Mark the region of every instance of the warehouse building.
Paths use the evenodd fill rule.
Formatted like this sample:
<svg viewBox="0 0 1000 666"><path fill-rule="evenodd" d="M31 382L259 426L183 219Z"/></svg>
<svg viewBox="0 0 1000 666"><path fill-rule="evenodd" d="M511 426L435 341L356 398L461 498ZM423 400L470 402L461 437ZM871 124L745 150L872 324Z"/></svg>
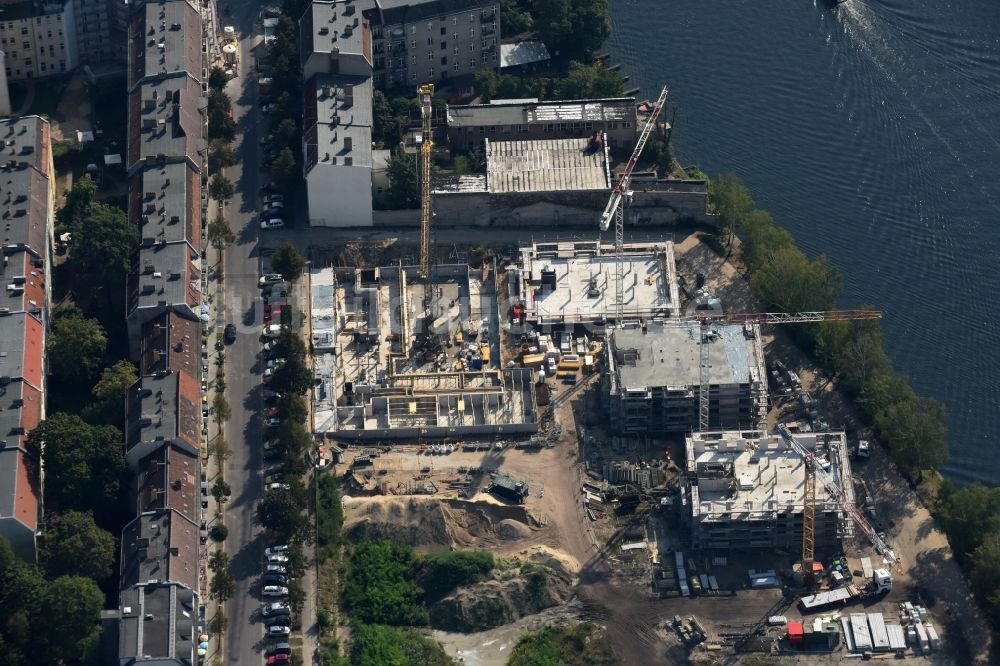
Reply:
<svg viewBox="0 0 1000 666"><path fill-rule="evenodd" d="M709 390L709 429L754 428L765 420L767 408L766 371L759 326L755 324L738 325L716 324L704 328L696 320L645 324L640 328L614 330L609 337L607 349L606 395L612 429L625 433L688 432L698 429L700 393L703 385ZM707 364L702 369L702 351Z"/></svg>
<svg viewBox="0 0 1000 666"><path fill-rule="evenodd" d="M690 434L685 441L688 478L690 482L690 523L692 547L697 550L727 550L735 548L798 548L802 542L802 515L804 503L805 461L801 454L787 445L779 435L756 430L729 430ZM796 439L830 475L839 495L853 503L853 486L844 432L796 434ZM832 552L851 529L851 521L837 500L822 483L816 482L816 552Z"/></svg>

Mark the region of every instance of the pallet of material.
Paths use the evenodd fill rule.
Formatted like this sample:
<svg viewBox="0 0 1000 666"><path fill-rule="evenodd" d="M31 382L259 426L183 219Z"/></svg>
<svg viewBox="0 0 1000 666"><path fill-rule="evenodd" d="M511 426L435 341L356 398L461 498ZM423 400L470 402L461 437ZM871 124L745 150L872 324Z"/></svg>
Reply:
<svg viewBox="0 0 1000 666"><path fill-rule="evenodd" d="M890 649L894 651L905 650L906 646L906 642L905 633L902 626L898 624L887 624L886 627Z"/></svg>

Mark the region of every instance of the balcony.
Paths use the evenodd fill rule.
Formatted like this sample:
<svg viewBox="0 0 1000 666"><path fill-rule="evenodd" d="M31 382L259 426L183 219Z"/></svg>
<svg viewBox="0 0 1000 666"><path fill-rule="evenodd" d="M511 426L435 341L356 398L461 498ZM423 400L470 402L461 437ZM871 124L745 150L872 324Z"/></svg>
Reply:
<svg viewBox="0 0 1000 666"><path fill-rule="evenodd" d="M488 26L483 26L481 29L481 34L484 36L492 35L496 33L496 29L494 25L490 25Z"/></svg>
<svg viewBox="0 0 1000 666"><path fill-rule="evenodd" d="M401 41L399 42L395 42L391 44L388 50L389 54L398 54L407 52L407 47L405 41Z"/></svg>
<svg viewBox="0 0 1000 666"><path fill-rule="evenodd" d="M496 17L496 13L494 9L494 11L484 12L481 13L481 22L486 23L490 22L494 22Z"/></svg>

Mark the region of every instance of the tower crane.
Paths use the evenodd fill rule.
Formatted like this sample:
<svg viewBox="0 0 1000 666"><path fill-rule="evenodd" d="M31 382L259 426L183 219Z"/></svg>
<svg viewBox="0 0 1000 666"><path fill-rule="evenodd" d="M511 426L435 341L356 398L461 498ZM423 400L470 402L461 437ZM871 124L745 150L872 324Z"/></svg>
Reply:
<svg viewBox="0 0 1000 666"><path fill-rule="evenodd" d="M806 462L807 474L806 478L808 483L810 475L822 485L828 493L849 516L857 527L870 541L875 548L889 565L894 565L898 571L901 567L900 560L889 546L868 521L863 514L838 486L830 473L817 463L812 453L797 441L786 425L778 424L775 429L788 446L803 456ZM805 560L807 546L805 536L807 531L815 538L815 489L814 487L811 513L807 508L803 514L803 560ZM812 548L814 541L809 541L810 561L812 560ZM810 526L806 525L807 516L811 516Z"/></svg>
<svg viewBox="0 0 1000 666"><path fill-rule="evenodd" d="M432 128L432 99L434 91L434 84L426 84L418 87L417 91L421 111L422 131L420 141L418 174L421 205L421 217L419 275L423 282L423 307L427 314L425 324L429 323L433 315L429 312L432 295L432 287L430 277L430 237L432 210L431 187L431 162L433 145Z"/></svg>
<svg viewBox="0 0 1000 666"><path fill-rule="evenodd" d="M789 313L723 313L711 311L697 311L693 318L701 323L701 338L699 346L699 430L703 432L709 430L710 403L709 362L709 344L710 328L713 323L775 325L809 323L828 321L863 320L881 319L882 312L874 310L859 309Z"/></svg>
<svg viewBox="0 0 1000 666"><path fill-rule="evenodd" d="M621 326L624 314L623 264L624 206L631 197L630 185L633 171L664 107L668 89L664 86L640 135L633 152L620 175L600 219L600 231L607 231L613 217L615 224L615 279L616 301L616 324Z"/></svg>

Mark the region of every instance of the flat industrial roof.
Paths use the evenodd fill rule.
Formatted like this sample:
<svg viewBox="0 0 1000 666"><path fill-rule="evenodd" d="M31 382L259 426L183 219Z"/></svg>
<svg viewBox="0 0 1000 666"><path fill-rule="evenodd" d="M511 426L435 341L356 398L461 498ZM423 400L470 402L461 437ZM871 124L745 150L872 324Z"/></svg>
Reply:
<svg viewBox="0 0 1000 666"><path fill-rule="evenodd" d="M550 59L550 54L544 43L540 41L524 41L513 44L501 44L500 49L500 58L501 68L518 66L546 61Z"/></svg>
<svg viewBox="0 0 1000 666"><path fill-rule="evenodd" d="M487 180L489 193L533 192L579 190L601 190L610 188L608 166L604 149L599 147L593 148L587 138L518 140L512 141L487 141Z"/></svg>
<svg viewBox="0 0 1000 666"><path fill-rule="evenodd" d="M449 106L447 110L448 127L476 127L481 126L576 122L595 122L634 121L636 117L635 97L620 98L542 101L532 100L495 100L489 104Z"/></svg>
<svg viewBox="0 0 1000 666"><path fill-rule="evenodd" d="M707 382L713 385L726 385L752 382L751 374L758 364L754 339L747 336L743 325L714 325L715 336L702 342L701 324L695 321L679 321L661 325L653 323L648 325L645 332L638 329L621 329L613 331L611 338L616 360L620 386L625 390L643 387L681 387L699 385L702 381L700 366L700 344L708 344ZM630 363L628 351L638 352Z"/></svg>

